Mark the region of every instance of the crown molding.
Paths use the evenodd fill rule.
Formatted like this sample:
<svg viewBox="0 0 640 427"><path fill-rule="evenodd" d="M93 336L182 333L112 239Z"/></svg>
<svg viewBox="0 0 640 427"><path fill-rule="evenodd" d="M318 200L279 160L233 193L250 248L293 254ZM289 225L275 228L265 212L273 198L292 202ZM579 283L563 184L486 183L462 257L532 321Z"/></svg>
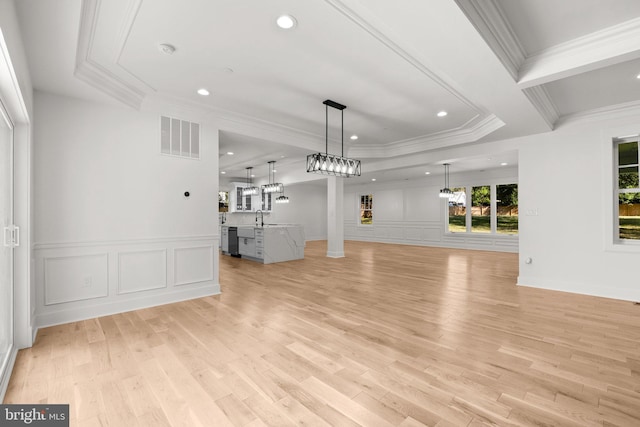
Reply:
<svg viewBox="0 0 640 427"><path fill-rule="evenodd" d="M526 58L525 51L515 34L498 3L494 0L456 0L457 4L502 63L515 80L517 80L520 69Z"/></svg>
<svg viewBox="0 0 640 427"><path fill-rule="evenodd" d="M556 128L572 123L588 122L592 122L595 120L603 120L617 118L624 116L631 115L636 116L640 115L640 100L618 104L576 113L568 114L560 117L556 124Z"/></svg>
<svg viewBox="0 0 640 427"><path fill-rule="evenodd" d="M552 99L544 86L537 86L523 89L523 92L538 111L550 127L552 131L559 117L559 114L555 105Z"/></svg>
<svg viewBox="0 0 640 427"><path fill-rule="evenodd" d="M144 93L121 79L116 75L91 59L91 54L95 32L97 19L100 10L101 0L82 0L81 11L80 24L76 54L76 63L74 75L97 89L102 91L125 104L139 110L145 95Z"/></svg>
<svg viewBox="0 0 640 427"><path fill-rule="evenodd" d="M146 88L148 92L156 93L157 89L153 87L143 79L130 70L121 63L121 59L130 35L139 13L143 0L129 0L128 6L123 18L123 22L118 39L116 51L113 60L115 65L130 77L133 81Z"/></svg>
<svg viewBox="0 0 640 427"><path fill-rule="evenodd" d="M527 58L521 68L519 74L518 84L522 89L546 83L630 60L640 58L640 18L636 18L575 39L553 46Z"/></svg>
<svg viewBox="0 0 640 427"><path fill-rule="evenodd" d="M348 150L349 157L382 158L400 156L418 153L456 145L474 142L494 132L504 126L504 122L494 115L490 115L481 120L477 120L475 124L463 127L454 131L444 132L402 141L388 143L383 145L359 145Z"/></svg>

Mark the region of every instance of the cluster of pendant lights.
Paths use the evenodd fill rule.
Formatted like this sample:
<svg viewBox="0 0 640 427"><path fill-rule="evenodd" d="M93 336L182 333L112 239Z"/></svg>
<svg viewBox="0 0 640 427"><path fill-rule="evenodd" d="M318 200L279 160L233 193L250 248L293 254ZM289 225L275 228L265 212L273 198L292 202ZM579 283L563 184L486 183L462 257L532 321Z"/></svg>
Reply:
<svg viewBox="0 0 640 427"><path fill-rule="evenodd" d="M275 161L268 161L269 169L269 183L262 186L262 191L265 193L282 193L279 197L276 198L275 203L282 204L289 203L289 198L284 195L284 184L275 182Z"/></svg>
<svg viewBox="0 0 640 427"><path fill-rule="evenodd" d="M361 176L361 161L354 159L344 157L344 110L346 106L331 100L326 100L322 102L324 103L326 112L325 141L325 153L315 153L307 156L307 172L310 172L344 177ZM328 107L332 107L341 111L342 123L342 152L340 156L328 153Z"/></svg>
<svg viewBox="0 0 640 427"><path fill-rule="evenodd" d="M275 180L275 171L274 167L275 161L268 161L269 170L268 177L269 183L261 186L262 191L266 193L279 193L283 191L283 184L281 183L271 182ZM272 178L273 175L273 180Z"/></svg>
<svg viewBox="0 0 640 427"><path fill-rule="evenodd" d="M444 163L443 165L445 169L445 188L441 189L439 194L440 198L444 198L449 199L453 198L454 194L452 190L449 187L449 170L450 164L448 163Z"/></svg>
<svg viewBox="0 0 640 427"><path fill-rule="evenodd" d="M247 187L243 187L241 191L243 196L252 195L259 195L261 191L264 193L281 193L280 196L275 199L275 203L282 204L289 203L289 198L284 195L284 184L275 182L275 161L268 161L269 169L269 183L264 185L259 188L253 185L252 174L251 174L253 167L247 167L247 179L246 181Z"/></svg>
<svg viewBox="0 0 640 427"><path fill-rule="evenodd" d="M248 167L246 168L247 172L247 187L243 187L242 190L242 194L243 196L252 195L258 195L260 190L258 187L253 186L251 174L253 168L252 167Z"/></svg>

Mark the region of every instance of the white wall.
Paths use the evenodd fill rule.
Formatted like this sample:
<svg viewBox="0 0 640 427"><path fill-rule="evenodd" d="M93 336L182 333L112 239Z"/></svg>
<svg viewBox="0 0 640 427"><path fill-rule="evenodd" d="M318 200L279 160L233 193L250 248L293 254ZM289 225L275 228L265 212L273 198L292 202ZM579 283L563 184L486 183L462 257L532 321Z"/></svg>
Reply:
<svg viewBox="0 0 640 427"><path fill-rule="evenodd" d="M519 192L521 233L520 238L520 271L519 284L585 294L640 301L640 288L637 275L637 266L640 253L640 246L622 247L613 245L613 179L611 141L613 137L640 133L639 111L635 110L627 113L621 112L616 118L594 117L563 124L554 132L520 139L513 142L520 144L519 162L520 180ZM524 263L529 256L534 261L530 264Z"/></svg>
<svg viewBox="0 0 640 427"><path fill-rule="evenodd" d="M272 212L264 214L264 222L278 224L301 224L304 228L306 240L325 240L327 236L327 212L326 179L323 179L323 184L309 183L290 184L285 186L285 195L289 197L290 202L286 204L273 204ZM228 225L243 224L255 224L255 213L234 213L228 212L226 216ZM231 187L223 187L220 191L230 191Z"/></svg>
<svg viewBox="0 0 640 427"><path fill-rule="evenodd" d="M397 181L383 184L373 183L345 188L344 216L345 220L345 239L352 240L384 242L417 245L513 252L518 251L518 236L465 233L445 233L447 226L445 219L446 202L439 197L439 190L443 184L443 177L429 177L419 180ZM518 183L517 170L513 168L503 168L464 174L451 174L451 187L465 186ZM373 194L373 225L359 225L359 198L360 194Z"/></svg>
<svg viewBox="0 0 640 427"><path fill-rule="evenodd" d="M193 160L160 155L159 114L103 105L48 93L36 92L35 104L35 234L37 308L38 325L47 325L215 293L219 292L217 256L217 165L218 129L201 122L201 160ZM187 200L183 191L189 191L191 195Z"/></svg>
<svg viewBox="0 0 640 427"><path fill-rule="evenodd" d="M31 186L32 120L33 115L32 104L33 90L17 18L14 1L2 0L0 4L0 97L14 125L14 147L13 170L14 178L13 187L14 191L13 222L20 227L21 245L13 250L13 345L8 362L0 372L0 402L5 393L18 349L32 346L34 331L34 289L31 277L32 233L32 199L30 190Z"/></svg>

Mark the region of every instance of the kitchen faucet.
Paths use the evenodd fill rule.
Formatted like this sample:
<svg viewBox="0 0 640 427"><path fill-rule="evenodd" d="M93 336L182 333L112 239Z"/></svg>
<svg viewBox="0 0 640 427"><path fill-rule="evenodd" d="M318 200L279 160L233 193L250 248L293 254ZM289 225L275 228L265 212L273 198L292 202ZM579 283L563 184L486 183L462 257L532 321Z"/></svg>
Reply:
<svg viewBox="0 0 640 427"><path fill-rule="evenodd" d="M260 226L263 227L264 227L264 223L263 212L262 210L257 210L256 213L255 221L256 223L256 227L258 224L258 213L260 213L260 220L261 218Z"/></svg>

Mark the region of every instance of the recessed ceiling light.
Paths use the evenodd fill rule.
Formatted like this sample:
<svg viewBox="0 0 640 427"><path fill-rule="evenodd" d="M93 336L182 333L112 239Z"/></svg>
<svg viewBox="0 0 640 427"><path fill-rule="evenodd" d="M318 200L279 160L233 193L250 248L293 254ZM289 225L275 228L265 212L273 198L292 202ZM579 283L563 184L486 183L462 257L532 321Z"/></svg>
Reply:
<svg viewBox="0 0 640 427"><path fill-rule="evenodd" d="M424 175L430 175L430 172L428 171L424 173L426 174Z"/></svg>
<svg viewBox="0 0 640 427"><path fill-rule="evenodd" d="M159 44L158 47L161 52L165 54L169 55L173 54L176 50L175 46L174 46L170 44Z"/></svg>
<svg viewBox="0 0 640 427"><path fill-rule="evenodd" d="M226 174L226 171L221 171L221 174Z"/></svg>
<svg viewBox="0 0 640 427"><path fill-rule="evenodd" d="M635 77L638 79L640 79L640 74L639 74Z"/></svg>
<svg viewBox="0 0 640 427"><path fill-rule="evenodd" d="M447 112L443 110L443 111L438 112L437 115L439 117L443 117L447 116L448 113Z"/></svg>
<svg viewBox="0 0 640 427"><path fill-rule="evenodd" d="M205 88L201 88L197 90L197 93L202 96L209 96L210 94L210 92Z"/></svg>
<svg viewBox="0 0 640 427"><path fill-rule="evenodd" d="M509 164L507 162L503 162L499 164L502 166L505 166Z"/></svg>
<svg viewBox="0 0 640 427"><path fill-rule="evenodd" d="M255 177L255 174L253 174L249 175L253 178Z"/></svg>
<svg viewBox="0 0 640 427"><path fill-rule="evenodd" d="M278 171L275 169L273 169L272 172L275 173Z"/></svg>
<svg viewBox="0 0 640 427"><path fill-rule="evenodd" d="M225 154L229 155L234 155L234 152L230 151Z"/></svg>
<svg viewBox="0 0 640 427"><path fill-rule="evenodd" d="M376 178L373 178L370 180L375 182L376 180Z"/></svg>
<svg viewBox="0 0 640 427"><path fill-rule="evenodd" d="M281 16L277 18L276 22L279 27L283 29L291 29L295 27L296 25L296 21L294 17L290 15L281 15Z"/></svg>
<svg viewBox="0 0 640 427"><path fill-rule="evenodd" d="M358 138L358 136L354 134L355 135L353 135L349 138L352 140L357 140Z"/></svg>

